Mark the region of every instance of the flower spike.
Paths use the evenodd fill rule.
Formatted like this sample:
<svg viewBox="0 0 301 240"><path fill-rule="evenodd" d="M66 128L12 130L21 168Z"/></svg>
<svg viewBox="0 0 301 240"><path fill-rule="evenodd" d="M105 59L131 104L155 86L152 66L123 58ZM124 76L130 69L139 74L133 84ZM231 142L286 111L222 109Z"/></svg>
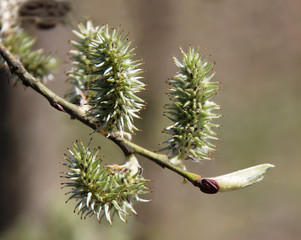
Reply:
<svg viewBox="0 0 301 240"><path fill-rule="evenodd" d="M169 92L171 103L166 105L167 112L166 115L174 124L164 129L164 132L172 136L163 143L169 144L164 150L169 150L171 159L175 159L180 162L184 159L192 159L196 161L203 160L210 160L210 153L215 150L215 146L209 141L218 139L216 133L211 129L220 126L211 121L222 116L211 111L220 110L220 106L209 100L216 94L219 87L219 82L210 82L214 75L212 71L214 64L213 62L208 62L206 56L204 59L203 54L199 52L199 49L195 49L190 46L187 53L180 49L183 56L182 62L175 58L174 61L178 69L178 73L167 81L171 87Z"/></svg>
<svg viewBox="0 0 301 240"><path fill-rule="evenodd" d="M101 157L99 157L99 148L92 150L89 149L89 143L87 147L80 141L76 141L65 158L68 161L62 164L67 167L68 171L62 172L62 177L66 178L68 181L62 184L64 187L72 189L67 193L69 197L68 201L74 198L77 202L74 211L83 218L89 216L96 215L99 222L104 216L112 226L112 219L115 212L124 223L127 217L131 212L136 213L133 207L133 203L141 201L138 195L149 193L149 189L146 185L149 180L143 179L141 168L135 156L131 155L128 159L127 163L121 166L117 165L111 165L101 166Z"/></svg>
<svg viewBox="0 0 301 240"><path fill-rule="evenodd" d="M72 51L74 62L74 66L69 73L69 82L73 84L75 88L69 95L69 99L75 99L81 106L85 105L89 115L99 119L99 129L106 131L109 134L115 131L119 131L122 135L127 130L132 133L134 130L138 130L133 123L134 118L139 118L138 113L145 105L144 101L135 94L145 89L145 84L140 81L143 72L139 67L142 63L138 60L134 60L135 55L130 47L131 42L128 41L127 36L123 36L122 32L117 28L110 28L107 24L101 27L94 27L92 23L88 21L86 27L79 25L79 32L73 31L81 40L70 42L78 49Z"/></svg>

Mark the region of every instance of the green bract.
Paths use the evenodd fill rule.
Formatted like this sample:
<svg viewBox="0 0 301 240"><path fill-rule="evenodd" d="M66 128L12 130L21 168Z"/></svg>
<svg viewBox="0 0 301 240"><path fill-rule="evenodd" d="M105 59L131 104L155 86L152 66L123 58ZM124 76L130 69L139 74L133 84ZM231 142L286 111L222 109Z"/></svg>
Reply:
<svg viewBox="0 0 301 240"><path fill-rule="evenodd" d="M68 182L63 183L63 187L69 187L72 189L66 194L71 194L68 200L75 199L77 202L74 211L83 217L95 215L100 222L104 215L111 225L112 223L112 217L116 212L122 221L126 221L126 217L132 212L136 214L136 212L132 206L134 202L146 202L137 195L148 193L149 191L146 184L149 180L144 179L141 175L141 171L135 171L133 165L137 167L137 162L135 157L132 157L124 166L114 165L101 166L101 158L98 156L100 148L89 151L89 146L85 147L81 141L76 141L70 151L69 149L70 154L64 156L68 163L63 163L68 169L68 171L62 172L64 178L68 178Z"/></svg>
<svg viewBox="0 0 301 240"><path fill-rule="evenodd" d="M81 40L77 42L72 40L72 45L76 46L77 50L72 51L74 62L74 67L69 73L69 81L75 86L74 93L70 96L80 96L80 102L87 105L88 114L99 119L99 128L108 132L118 131L122 133L126 130L132 132L137 129L133 124L133 118L139 118L138 113L145 105L143 100L136 95L139 91L144 90L145 84L140 81L142 70L138 68L141 64L141 60L133 60L134 55L134 49L130 49L130 43L126 36L122 36L122 32L118 29L111 28L107 25L100 27L93 27L92 23L88 22L86 27L79 25L79 32L73 31Z"/></svg>
<svg viewBox="0 0 301 240"><path fill-rule="evenodd" d="M213 62L208 62L207 58L203 58L203 54L196 49L189 47L187 54L181 49L183 57L182 63L174 57L174 61L178 68L177 74L167 81L171 87L169 92L171 103L166 105L167 113L167 117L175 123L164 129L164 132L171 135L169 139L165 141L168 145L165 149L170 150L172 158L179 160L190 158L196 161L205 159L210 160L209 154L215 150L215 145L209 142L212 139L217 139L217 135L211 128L220 126L211 122L213 120L220 117L220 115L213 113L212 110L221 109L218 105L209 100L217 91L219 87L219 82L210 82L214 74L212 71L214 64Z"/></svg>

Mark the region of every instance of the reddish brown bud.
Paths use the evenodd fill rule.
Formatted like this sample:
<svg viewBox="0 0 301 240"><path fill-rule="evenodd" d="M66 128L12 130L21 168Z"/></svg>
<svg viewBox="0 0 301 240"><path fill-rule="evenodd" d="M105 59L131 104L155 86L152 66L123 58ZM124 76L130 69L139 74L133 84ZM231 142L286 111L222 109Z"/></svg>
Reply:
<svg viewBox="0 0 301 240"><path fill-rule="evenodd" d="M59 103L55 102L52 104L54 108L60 111L64 111L64 109Z"/></svg>
<svg viewBox="0 0 301 240"><path fill-rule="evenodd" d="M209 194L214 194L218 192L220 187L216 180L210 179L203 178L205 179L199 178L195 183L196 186L199 187L202 192Z"/></svg>

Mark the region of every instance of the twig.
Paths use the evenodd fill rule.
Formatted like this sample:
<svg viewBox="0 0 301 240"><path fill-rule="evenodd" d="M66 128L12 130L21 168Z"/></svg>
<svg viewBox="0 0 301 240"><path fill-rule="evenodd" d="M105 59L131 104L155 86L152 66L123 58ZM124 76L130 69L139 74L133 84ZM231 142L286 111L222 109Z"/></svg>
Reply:
<svg viewBox="0 0 301 240"><path fill-rule="evenodd" d="M53 92L27 72L27 71L19 60L0 42L0 54L7 64L10 69L11 73L17 75L22 82L25 86L30 87L35 91L45 97L49 102L51 106L60 111L65 112L71 116L71 118L76 119L80 121L94 130L98 129L98 122L95 118L87 116L86 111L80 107L60 97ZM107 137L119 146L122 150L126 156L133 154L138 154L147 158L164 168L167 168L178 174L182 176L192 183L195 184L197 180L201 178L199 175L186 171L172 164L169 160L167 155L155 153L133 143L123 138L122 138L118 132L108 135ZM101 132L103 135L107 135L105 133Z"/></svg>

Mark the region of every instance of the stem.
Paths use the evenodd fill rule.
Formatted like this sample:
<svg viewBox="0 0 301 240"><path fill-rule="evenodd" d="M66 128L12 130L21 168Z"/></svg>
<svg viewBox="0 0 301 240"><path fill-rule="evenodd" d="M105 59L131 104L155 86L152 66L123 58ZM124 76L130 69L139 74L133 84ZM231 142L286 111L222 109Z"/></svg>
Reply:
<svg viewBox="0 0 301 240"><path fill-rule="evenodd" d="M70 115L72 119L76 119L80 121L94 130L98 129L98 120L92 117L88 117L85 110L78 106L60 97L53 92L27 72L27 71L19 60L9 52L7 48L0 42L0 54L6 62L10 69L11 73L17 75L25 86L30 87L35 91L45 97L49 102L51 106L60 111L63 111ZM200 176L196 174L186 171L170 163L169 159L167 155L155 153L133 143L121 137L119 133L116 132L106 136L111 140L119 146L123 151L126 156L130 155L135 153L145 157L150 160L154 162L164 168L167 168L176 173L182 176L192 183L194 184L196 180L200 178ZM102 134L106 135L105 133L101 132Z"/></svg>
<svg viewBox="0 0 301 240"><path fill-rule="evenodd" d="M167 168L178 174L182 176L192 183L194 184L195 181L200 178L200 176L196 174L186 171L181 168L177 167L169 161L169 159L167 155L163 154L159 154L146 149L132 142L120 137L120 134L116 132L109 136L109 138L113 141L120 147L121 147L126 155L129 155L135 153L145 157L150 160L156 163L162 167Z"/></svg>

